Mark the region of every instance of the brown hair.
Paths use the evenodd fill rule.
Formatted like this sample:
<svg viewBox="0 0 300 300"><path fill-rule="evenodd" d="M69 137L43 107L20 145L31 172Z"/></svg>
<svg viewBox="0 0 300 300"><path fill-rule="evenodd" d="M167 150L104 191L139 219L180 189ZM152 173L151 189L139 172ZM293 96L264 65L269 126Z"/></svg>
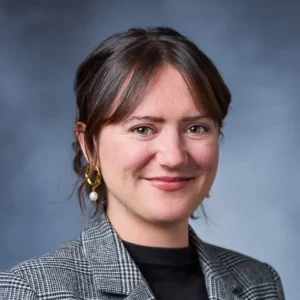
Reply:
<svg viewBox="0 0 300 300"><path fill-rule="evenodd" d="M164 65L169 64L175 67L182 75L188 86L197 107L206 111L218 124L222 135L223 120L227 114L231 98L230 92L212 61L192 42L173 29L164 27L158 27L145 29L139 28L132 28L125 32L114 34L102 42L80 65L76 74L74 89L75 89L78 111L76 122L81 122L86 125L84 136L87 151L90 155L89 162L95 163L97 150L94 139L105 124L119 122L129 116L143 99L149 85L158 70ZM73 167L78 176L78 182L81 182L77 192L82 211L84 207L84 193L85 179L84 174L86 163L77 138L73 144L75 155L73 162ZM96 202L96 212L101 202L105 201L107 195L105 181L96 189L100 199ZM90 187L87 186L86 193ZM114 101L117 97L119 101Z"/></svg>

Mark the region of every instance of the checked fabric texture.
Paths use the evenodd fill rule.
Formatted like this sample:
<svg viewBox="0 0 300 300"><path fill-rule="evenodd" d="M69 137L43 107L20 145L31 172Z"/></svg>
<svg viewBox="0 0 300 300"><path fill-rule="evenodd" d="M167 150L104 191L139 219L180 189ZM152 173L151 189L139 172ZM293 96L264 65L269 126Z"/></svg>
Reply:
<svg viewBox="0 0 300 300"><path fill-rule="evenodd" d="M155 299L148 285L111 225L103 208L102 211L96 218L92 219L87 227L78 238L61 247L52 253L47 254L39 258L26 261L6 272L0 272L0 300L68 300L72 299L83 300L146 300ZM209 300L285 300L280 278L277 272L269 265L239 253L206 243L199 239L193 229L189 226L190 243L196 247L199 256L199 260L205 279Z"/></svg>

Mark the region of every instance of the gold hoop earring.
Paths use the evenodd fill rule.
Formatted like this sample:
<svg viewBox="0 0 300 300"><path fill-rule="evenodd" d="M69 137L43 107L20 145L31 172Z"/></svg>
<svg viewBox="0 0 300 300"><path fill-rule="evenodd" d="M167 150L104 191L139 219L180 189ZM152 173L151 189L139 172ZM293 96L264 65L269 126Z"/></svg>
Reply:
<svg viewBox="0 0 300 300"><path fill-rule="evenodd" d="M93 182L89 176L90 170L90 165L89 163L86 167L85 172L85 177L88 184L92 188L92 192L89 195L90 200L93 201L97 201L98 199L98 193L95 191L97 187L101 184L101 173L99 169L96 165L93 165L94 172L95 171L97 172L96 177L94 181Z"/></svg>

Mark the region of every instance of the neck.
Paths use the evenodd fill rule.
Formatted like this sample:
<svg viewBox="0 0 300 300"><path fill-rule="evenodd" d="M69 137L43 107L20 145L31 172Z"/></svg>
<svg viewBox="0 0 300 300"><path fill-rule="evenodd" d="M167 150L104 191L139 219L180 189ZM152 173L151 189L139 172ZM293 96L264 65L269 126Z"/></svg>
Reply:
<svg viewBox="0 0 300 300"><path fill-rule="evenodd" d="M165 222L153 222L143 219L137 215L133 214L125 207L111 203L108 202L106 212L108 217L113 227L117 233L120 239L132 243L145 246L168 248L183 248L189 246L188 219L180 222L167 223Z"/></svg>

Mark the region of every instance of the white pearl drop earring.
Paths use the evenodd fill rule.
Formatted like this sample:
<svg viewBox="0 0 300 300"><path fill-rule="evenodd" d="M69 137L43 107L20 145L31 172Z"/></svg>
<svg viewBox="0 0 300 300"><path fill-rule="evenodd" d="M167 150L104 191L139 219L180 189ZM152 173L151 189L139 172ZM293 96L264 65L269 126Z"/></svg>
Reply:
<svg viewBox="0 0 300 300"><path fill-rule="evenodd" d="M89 195L89 199L92 201L97 201L98 199L98 193L94 191L92 191Z"/></svg>
<svg viewBox="0 0 300 300"><path fill-rule="evenodd" d="M87 183L91 186L92 190L92 191L89 195L90 200L93 201L93 202L98 200L98 193L95 191L97 187L101 184L101 173L98 167L94 165L93 166L95 172L96 170L96 177L94 181L93 182L89 176L90 169L90 165L89 163L86 167L85 172L85 176Z"/></svg>

